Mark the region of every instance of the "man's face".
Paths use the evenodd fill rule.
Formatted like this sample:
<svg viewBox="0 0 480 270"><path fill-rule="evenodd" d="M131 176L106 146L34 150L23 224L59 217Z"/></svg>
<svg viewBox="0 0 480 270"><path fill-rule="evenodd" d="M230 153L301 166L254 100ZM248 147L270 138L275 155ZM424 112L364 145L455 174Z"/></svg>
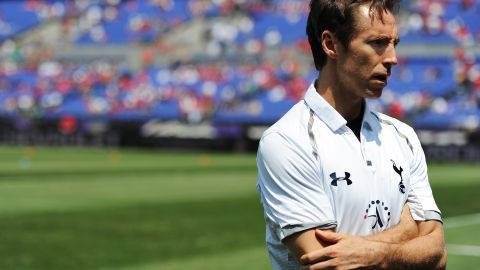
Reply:
<svg viewBox="0 0 480 270"><path fill-rule="evenodd" d="M376 98L380 97L383 89L387 84L387 80L390 75L391 67L397 63L395 47L399 40L395 17L390 13L383 13L383 21L377 16L371 17L369 13L369 5L365 4L360 6L356 14L357 27L348 48L341 47L338 53L337 72L341 88L356 97L369 98Z"/></svg>

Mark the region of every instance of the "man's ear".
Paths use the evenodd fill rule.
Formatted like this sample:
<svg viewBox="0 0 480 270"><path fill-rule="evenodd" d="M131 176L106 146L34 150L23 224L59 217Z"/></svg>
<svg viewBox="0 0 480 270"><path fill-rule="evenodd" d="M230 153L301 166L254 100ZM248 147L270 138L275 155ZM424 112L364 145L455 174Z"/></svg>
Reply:
<svg viewBox="0 0 480 270"><path fill-rule="evenodd" d="M324 30L321 36L321 40L322 48L327 56L328 57L332 59L336 59L337 57L337 51L338 49L336 45L337 41L337 40L332 32L328 30Z"/></svg>

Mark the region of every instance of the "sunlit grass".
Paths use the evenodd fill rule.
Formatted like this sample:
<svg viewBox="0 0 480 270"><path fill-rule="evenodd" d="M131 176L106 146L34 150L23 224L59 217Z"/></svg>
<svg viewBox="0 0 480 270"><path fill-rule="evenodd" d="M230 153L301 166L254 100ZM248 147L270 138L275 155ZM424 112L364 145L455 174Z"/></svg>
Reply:
<svg viewBox="0 0 480 270"><path fill-rule="evenodd" d="M0 147L0 262L0 269L109 269L132 270L167 269L269 269L269 264L264 242L264 226L262 210L255 189L256 176L255 155L220 154L107 149ZM480 190L479 167L474 165L442 165L430 164L430 177L436 200L446 217L480 212ZM446 230L447 243L480 246L478 224ZM480 257L449 255L449 269L473 269L480 264Z"/></svg>

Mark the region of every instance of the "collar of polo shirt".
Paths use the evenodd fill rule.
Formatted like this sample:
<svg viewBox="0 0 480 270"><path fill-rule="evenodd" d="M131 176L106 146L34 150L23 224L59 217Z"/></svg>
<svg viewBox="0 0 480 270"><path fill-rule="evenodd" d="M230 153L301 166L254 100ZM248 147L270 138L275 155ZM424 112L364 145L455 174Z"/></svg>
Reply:
<svg viewBox="0 0 480 270"><path fill-rule="evenodd" d="M312 109L315 114L334 132L336 132L347 124L347 121L343 117L343 116L336 111L316 90L315 86L315 82L310 84L310 85L305 94L304 99L308 107ZM365 101L365 108L364 117L370 113L367 103Z"/></svg>

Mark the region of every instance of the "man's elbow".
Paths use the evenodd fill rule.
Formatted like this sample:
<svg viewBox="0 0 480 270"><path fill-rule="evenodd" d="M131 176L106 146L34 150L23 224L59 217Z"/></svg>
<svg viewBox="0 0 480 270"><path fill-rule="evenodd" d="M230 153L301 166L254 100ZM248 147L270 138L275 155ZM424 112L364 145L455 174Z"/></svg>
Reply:
<svg viewBox="0 0 480 270"><path fill-rule="evenodd" d="M433 256L434 260L429 268L432 269L439 270L446 269L447 257L447 251L445 246L443 230L442 228L437 228L434 233L436 234L439 240L434 249L435 250Z"/></svg>
<svg viewBox="0 0 480 270"><path fill-rule="evenodd" d="M436 265L435 270L444 270L446 269L447 259L447 251L444 247L439 257L438 263Z"/></svg>
<svg viewBox="0 0 480 270"><path fill-rule="evenodd" d="M445 241L443 229L440 225L437 224L438 228L434 231L436 232L438 236L437 237L441 239L441 240L438 246L437 261L437 263L434 269L440 270L442 269L446 269L447 259L447 250L445 245Z"/></svg>

